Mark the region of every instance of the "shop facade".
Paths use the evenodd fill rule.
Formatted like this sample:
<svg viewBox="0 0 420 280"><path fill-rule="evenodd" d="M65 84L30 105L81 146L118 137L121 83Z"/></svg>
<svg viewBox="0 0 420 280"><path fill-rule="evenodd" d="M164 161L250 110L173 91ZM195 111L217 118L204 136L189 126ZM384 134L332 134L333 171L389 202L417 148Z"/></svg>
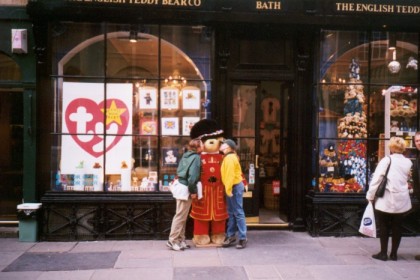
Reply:
<svg viewBox="0 0 420 280"><path fill-rule="evenodd" d="M414 157L415 151L410 138L419 126L417 93L420 81L417 66L420 28L420 8L409 1L384 1L380 5L369 1L188 1L28 1L27 12L32 22L37 56L37 150L35 167L37 199L42 203L41 236L42 240L167 239L174 208L174 201L167 188L175 173L178 159L189 139L189 128L203 117L216 120L229 138L233 137L238 143L241 162L251 186L244 199L248 225L252 227L287 228L297 231L306 230L313 235L357 235L358 225L366 203L364 195L376 164L387 153L386 142L393 134L405 137L410 148L407 156ZM407 220L406 235L419 233L418 213L411 213Z"/></svg>

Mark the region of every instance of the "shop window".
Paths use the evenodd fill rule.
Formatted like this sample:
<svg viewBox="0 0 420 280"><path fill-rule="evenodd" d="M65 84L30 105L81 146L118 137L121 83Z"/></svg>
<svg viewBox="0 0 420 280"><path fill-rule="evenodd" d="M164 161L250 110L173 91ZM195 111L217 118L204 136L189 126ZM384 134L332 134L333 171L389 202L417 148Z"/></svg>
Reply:
<svg viewBox="0 0 420 280"><path fill-rule="evenodd" d="M141 192L168 191L169 182L174 179L179 161L189 140L190 129L200 119L210 117L209 103L211 92L211 32L205 27L137 25L122 25L106 24L100 25L68 24L62 34L57 35L54 46L58 52L64 54L57 61L57 76L54 80L55 109L53 158L54 172L52 189L58 191ZM73 41L67 38L74 36ZM78 33L81 28L86 30Z"/></svg>
<svg viewBox="0 0 420 280"><path fill-rule="evenodd" d="M316 165L314 185L315 190L320 192L361 193L367 190L370 179L378 161L389 153L387 142L391 136L399 136L405 138L407 145L406 156L412 158L416 152L412 138L418 129L418 98L419 78L417 65L419 33L339 31L324 30L321 34L319 77L317 85L317 136L316 147L318 160Z"/></svg>

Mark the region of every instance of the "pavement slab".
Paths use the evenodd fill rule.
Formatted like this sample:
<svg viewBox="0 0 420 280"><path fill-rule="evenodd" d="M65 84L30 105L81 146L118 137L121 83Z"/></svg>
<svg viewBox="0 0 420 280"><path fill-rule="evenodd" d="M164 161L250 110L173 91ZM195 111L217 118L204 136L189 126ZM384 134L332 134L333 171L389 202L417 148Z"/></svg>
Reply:
<svg viewBox="0 0 420 280"><path fill-rule="evenodd" d="M19 271L65 271L80 270L97 269L110 268L114 267L116 261L120 253L121 252L103 252L81 253L34 253L28 252L20 256L3 270L4 272Z"/></svg>
<svg viewBox="0 0 420 280"><path fill-rule="evenodd" d="M212 267L204 266L206 267L201 267L187 268L189 267L181 268L174 268L174 280L196 279L199 280L240 280L247 279L246 273L243 267L234 267L236 266L230 267L226 266L222 267Z"/></svg>

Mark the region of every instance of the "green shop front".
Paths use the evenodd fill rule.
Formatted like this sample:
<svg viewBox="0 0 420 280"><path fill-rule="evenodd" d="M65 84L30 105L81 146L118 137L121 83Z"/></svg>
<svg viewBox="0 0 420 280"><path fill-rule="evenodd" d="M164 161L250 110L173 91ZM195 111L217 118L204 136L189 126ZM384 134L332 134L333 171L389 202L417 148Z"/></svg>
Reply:
<svg viewBox="0 0 420 280"><path fill-rule="evenodd" d="M36 151L36 88L36 57L33 49L34 43L32 33L32 23L27 14L25 4L9 6L2 3L0 7L0 159L0 219L1 235L9 237L17 232L13 230L18 227L17 205L24 203L32 203L39 200L36 191L35 181ZM36 217L34 213L24 217L30 225L31 239L36 239Z"/></svg>
<svg viewBox="0 0 420 280"><path fill-rule="evenodd" d="M211 1L207 0L181 1L64 1L37 0L28 2L27 12L32 21L37 55L37 122L36 190L42 203L41 240L158 239L167 238L176 205L168 190L168 184L174 178L178 161L189 138L189 130L199 119L215 119L229 138L237 140L242 167L251 185L244 197L248 228L287 229L305 231L314 236L342 236L357 235L361 217L366 205L365 193L377 162L389 153L386 141L395 134L405 138L408 144L407 157L417 156L411 137L419 127L418 106L419 71L417 67L420 26L420 7L409 1L340 1ZM418 212L407 215L405 235L417 235L420 229Z"/></svg>

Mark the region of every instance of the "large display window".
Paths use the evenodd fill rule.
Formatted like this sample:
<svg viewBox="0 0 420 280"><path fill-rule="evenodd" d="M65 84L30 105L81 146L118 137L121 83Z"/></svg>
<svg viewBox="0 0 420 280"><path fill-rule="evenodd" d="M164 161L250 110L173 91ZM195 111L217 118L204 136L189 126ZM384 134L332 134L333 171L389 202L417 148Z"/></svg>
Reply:
<svg viewBox="0 0 420 280"><path fill-rule="evenodd" d="M169 183L176 175L176 168L188 142L191 127L202 118L210 117L211 75L211 59L212 31L204 26L176 26L60 23L53 26L53 49L57 55L52 62L55 74L52 79L54 90L55 107L54 112L52 159L53 166L52 189L58 191L103 192L149 192L168 191Z"/></svg>
<svg viewBox="0 0 420 280"><path fill-rule="evenodd" d="M317 86L317 134L316 141L317 161L314 177L314 189L320 192L361 193L367 190L370 179L378 161L389 153L387 142L391 136L399 136L405 138L407 144L406 157L414 157L415 148L412 138L418 129L418 99L419 77L417 64L419 39L419 33L345 31L323 30L321 36L319 70Z"/></svg>

